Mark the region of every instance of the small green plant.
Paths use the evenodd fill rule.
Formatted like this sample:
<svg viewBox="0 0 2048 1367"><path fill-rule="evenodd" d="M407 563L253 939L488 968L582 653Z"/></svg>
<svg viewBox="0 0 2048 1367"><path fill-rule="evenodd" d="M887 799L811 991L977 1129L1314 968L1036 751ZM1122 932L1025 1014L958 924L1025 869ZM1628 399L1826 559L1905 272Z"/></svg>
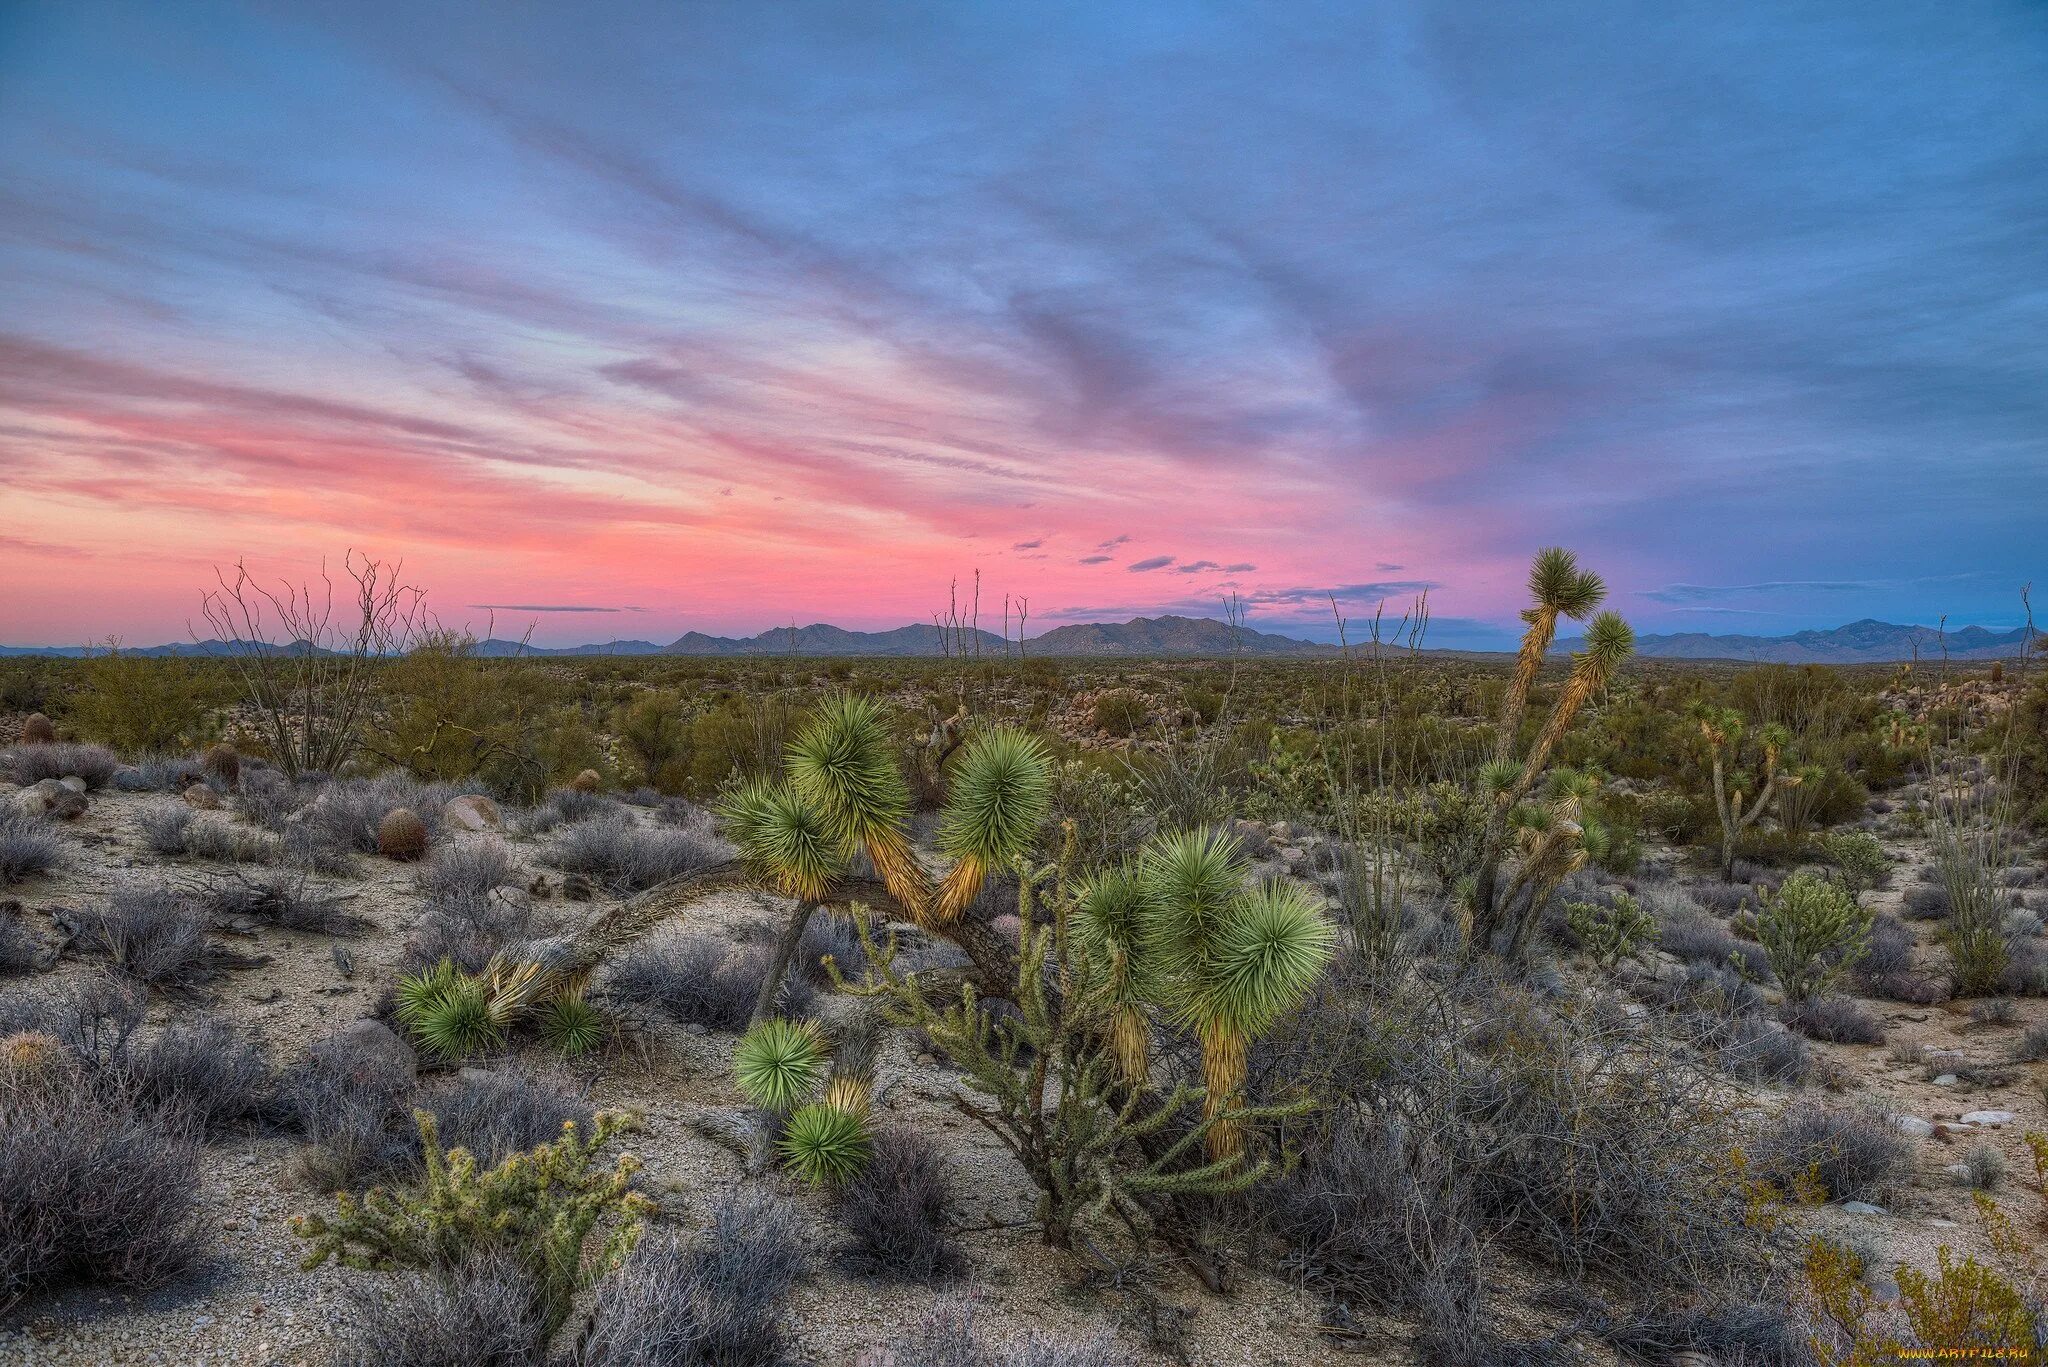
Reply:
<svg viewBox="0 0 2048 1367"><path fill-rule="evenodd" d="M580 991L564 992L544 1002L536 1013L542 1039L561 1054L572 1057L587 1053L602 1046L610 1032L606 1015Z"/></svg>
<svg viewBox="0 0 2048 1367"><path fill-rule="evenodd" d="M433 1114L420 1110L414 1113L424 1147L426 1171L421 1187L393 1192L373 1187L360 1200L338 1193L336 1214L295 1217L292 1228L312 1246L302 1265L309 1271L331 1260L366 1271L446 1271L483 1252L503 1252L516 1260L531 1274L549 1337L566 1320L574 1297L622 1263L639 1237L653 1203L633 1187L641 1164L633 1154L621 1154L609 1171L596 1168L595 1159L636 1122L621 1113L602 1112L595 1116L587 1139L573 1120L564 1124L561 1137L483 1170L466 1149L442 1150Z"/></svg>
<svg viewBox="0 0 2048 1367"><path fill-rule="evenodd" d="M1824 992L1865 954L1873 919L1842 886L1803 871L1790 877L1776 894L1766 896L1757 920L1757 936L1789 1002L1799 1003Z"/></svg>
<svg viewBox="0 0 2048 1367"><path fill-rule="evenodd" d="M826 1071L826 1058L823 1036L815 1022L771 1018L750 1028L740 1041L735 1056L735 1080L743 1095L753 1104L776 1114L788 1113L815 1095Z"/></svg>
<svg viewBox="0 0 2048 1367"><path fill-rule="evenodd" d="M1878 837L1867 831L1837 831L1823 836L1819 842L1822 852L1852 896L1859 898L1882 883L1891 868L1891 861Z"/></svg>
<svg viewBox="0 0 2048 1367"><path fill-rule="evenodd" d="M863 1089L856 1095L836 1086L826 1098L798 1107L784 1122L778 1148L787 1166L805 1181L818 1186L836 1186L856 1175L869 1161L873 1142L867 1100Z"/></svg>
<svg viewBox="0 0 2048 1367"><path fill-rule="evenodd" d="M1145 726L1149 713L1147 702L1143 696L1128 688L1118 688L1103 692L1096 697L1091 707L1091 719L1096 729L1112 737L1128 738Z"/></svg>
<svg viewBox="0 0 2048 1367"><path fill-rule="evenodd" d="M421 1046L444 1059L461 1059L498 1047L504 1042L505 1032L499 1013L494 1011L489 983L483 978L462 973L451 960L444 958L432 968L400 979L396 992L396 1016Z"/></svg>
<svg viewBox="0 0 2048 1367"><path fill-rule="evenodd" d="M1571 901L1565 904L1566 924L1599 966L1610 971L1644 944L1655 939L1657 922L1628 892L1615 892L1610 904Z"/></svg>

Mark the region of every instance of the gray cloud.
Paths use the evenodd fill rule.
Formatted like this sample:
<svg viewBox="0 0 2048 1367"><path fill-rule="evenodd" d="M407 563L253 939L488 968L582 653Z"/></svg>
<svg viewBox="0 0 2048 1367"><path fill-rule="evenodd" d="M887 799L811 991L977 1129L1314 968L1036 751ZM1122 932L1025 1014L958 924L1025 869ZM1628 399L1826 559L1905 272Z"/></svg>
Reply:
<svg viewBox="0 0 2048 1367"><path fill-rule="evenodd" d="M520 604L470 604L471 610L548 613L635 613L647 611L645 607L635 606L544 605Z"/></svg>
<svg viewBox="0 0 2048 1367"><path fill-rule="evenodd" d="M1077 563L1088 565L1110 562L1114 557L1106 554L1097 554L1081 558Z"/></svg>
<svg viewBox="0 0 2048 1367"><path fill-rule="evenodd" d="M1173 563L1174 557L1167 555L1160 555L1133 562L1126 567L1129 572L1147 572L1162 568Z"/></svg>

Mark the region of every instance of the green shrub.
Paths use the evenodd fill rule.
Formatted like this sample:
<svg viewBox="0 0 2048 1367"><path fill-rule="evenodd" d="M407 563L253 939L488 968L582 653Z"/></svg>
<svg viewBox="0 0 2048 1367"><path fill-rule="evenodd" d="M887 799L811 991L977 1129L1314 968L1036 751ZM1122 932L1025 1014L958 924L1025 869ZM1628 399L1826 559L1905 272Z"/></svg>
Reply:
<svg viewBox="0 0 2048 1367"><path fill-rule="evenodd" d="M1609 971L1645 943L1654 940L1657 927L1656 919L1642 908L1633 896L1625 892L1616 892L1609 903L1566 902L1565 917L1568 926L1597 964Z"/></svg>
<svg viewBox="0 0 2048 1367"><path fill-rule="evenodd" d="M1128 688L1118 688L1099 693L1092 704L1091 719L1096 729L1113 737L1128 738L1143 728L1150 712L1144 696Z"/></svg>
<svg viewBox="0 0 2048 1367"><path fill-rule="evenodd" d="M1843 887L1803 871L1790 877L1775 895L1767 895L1757 921L1757 937L1789 1001L1797 1003L1824 992L1866 952L1873 917Z"/></svg>
<svg viewBox="0 0 2048 1367"><path fill-rule="evenodd" d="M184 752L199 748L219 735L218 711L232 698L232 688L223 672L210 662L143 656L109 645L105 652L82 661L79 666L80 689L71 701L69 719L72 729L84 739L99 741L126 755Z"/></svg>
<svg viewBox="0 0 2048 1367"><path fill-rule="evenodd" d="M294 1219L293 1229L313 1245L302 1266L311 1271L331 1259L360 1270L447 1272L485 1254L511 1256L532 1277L549 1336L565 1321L574 1297L620 1264L632 1250L654 1205L633 1187L641 1162L631 1154L621 1155L609 1172L594 1167L594 1160L635 1122L618 1113L598 1113L585 1140L574 1120L563 1124L561 1137L482 1171L468 1150L442 1150L433 1114L415 1111L427 1165L422 1187L394 1192L373 1188L358 1200L343 1192L332 1219L317 1214Z"/></svg>
<svg viewBox="0 0 2048 1367"><path fill-rule="evenodd" d="M1891 863L1881 841L1872 833L1865 831L1841 831L1824 835L1819 843L1823 854L1836 869L1841 880L1852 896L1859 897L1881 884L1888 875Z"/></svg>
<svg viewBox="0 0 2048 1367"><path fill-rule="evenodd" d="M816 1186L836 1186L859 1174L873 1151L868 1109L864 1099L841 1101L830 1097L798 1108L784 1122L778 1148L787 1166L802 1179Z"/></svg>

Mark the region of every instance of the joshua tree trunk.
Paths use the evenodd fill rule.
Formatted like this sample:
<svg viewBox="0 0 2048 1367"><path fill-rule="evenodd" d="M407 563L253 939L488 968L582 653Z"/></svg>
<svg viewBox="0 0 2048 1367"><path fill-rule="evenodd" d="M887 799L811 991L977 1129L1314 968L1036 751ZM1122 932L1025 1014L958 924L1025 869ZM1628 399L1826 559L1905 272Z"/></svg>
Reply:
<svg viewBox="0 0 2048 1367"><path fill-rule="evenodd" d="M1202 1049L1202 1069L1205 1092L1203 1111L1205 1118L1215 1117L1238 1103L1248 1067L1248 1041L1243 1034L1227 1025L1212 1021L1201 1024L1197 1032ZM1234 1119L1226 1117L1214 1124L1207 1136L1209 1157L1214 1161L1239 1156L1244 1148L1242 1128Z"/></svg>
<svg viewBox="0 0 2048 1367"><path fill-rule="evenodd" d="M775 1001L794 955L811 918L818 908L817 902L801 901L793 910L772 953L750 1021L750 1027L768 1019L773 1013Z"/></svg>

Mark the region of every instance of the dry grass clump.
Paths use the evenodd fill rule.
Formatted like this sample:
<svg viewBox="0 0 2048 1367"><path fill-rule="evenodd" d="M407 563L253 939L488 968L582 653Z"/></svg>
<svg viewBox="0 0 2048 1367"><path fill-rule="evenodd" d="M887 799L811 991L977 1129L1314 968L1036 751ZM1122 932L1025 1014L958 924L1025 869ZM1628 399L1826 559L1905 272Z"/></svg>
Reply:
<svg viewBox="0 0 2048 1367"><path fill-rule="evenodd" d="M722 867L731 859L730 849L709 838L679 830L639 826L623 808L573 825L556 837L546 856L549 863L565 872L582 875L616 894L643 891L669 879Z"/></svg>
<svg viewBox="0 0 2048 1367"><path fill-rule="evenodd" d="M14 781L24 787L46 780L76 777L84 781L88 790L98 790L105 787L122 767L120 760L113 752L100 745L71 742L55 742L21 747L12 752L10 767Z"/></svg>
<svg viewBox="0 0 2048 1367"><path fill-rule="evenodd" d="M0 886L63 867L65 843L48 821L7 808L0 810Z"/></svg>
<svg viewBox="0 0 2048 1367"><path fill-rule="evenodd" d="M1835 1108L1808 1102L1790 1107L1765 1129L1749 1152L1757 1174L1790 1193L1809 1181L1833 1200L1882 1201L1911 1174L1913 1160L1912 1142L1876 1110L1864 1108Z"/></svg>
<svg viewBox="0 0 2048 1367"><path fill-rule="evenodd" d="M723 1031L745 1030L767 969L767 953L764 949L740 947L706 935L670 934L646 939L625 952L608 968L601 985L607 999L655 1010L678 1022ZM777 1000L780 1013L795 1018L806 1014L816 995L808 979L798 973L786 977Z"/></svg>
<svg viewBox="0 0 2048 1367"><path fill-rule="evenodd" d="M851 1237L844 1258L855 1271L893 1280L928 1283L955 1279L965 1269L965 1257L949 1231L953 1202L944 1159L928 1140L908 1129L891 1126L876 1131L868 1164L836 1191L835 1212Z"/></svg>
<svg viewBox="0 0 2048 1367"><path fill-rule="evenodd" d="M188 989L212 975L214 969L203 922L180 892L161 884L137 884L116 888L101 907L76 913L76 948L103 957L119 972L141 983L174 990Z"/></svg>
<svg viewBox="0 0 2048 1367"><path fill-rule="evenodd" d="M279 870L251 876L238 874L214 883L201 894L201 902L211 916L222 922L246 921L298 931L338 935L358 934L371 924L367 919L348 910L339 896L316 885L303 870Z"/></svg>

